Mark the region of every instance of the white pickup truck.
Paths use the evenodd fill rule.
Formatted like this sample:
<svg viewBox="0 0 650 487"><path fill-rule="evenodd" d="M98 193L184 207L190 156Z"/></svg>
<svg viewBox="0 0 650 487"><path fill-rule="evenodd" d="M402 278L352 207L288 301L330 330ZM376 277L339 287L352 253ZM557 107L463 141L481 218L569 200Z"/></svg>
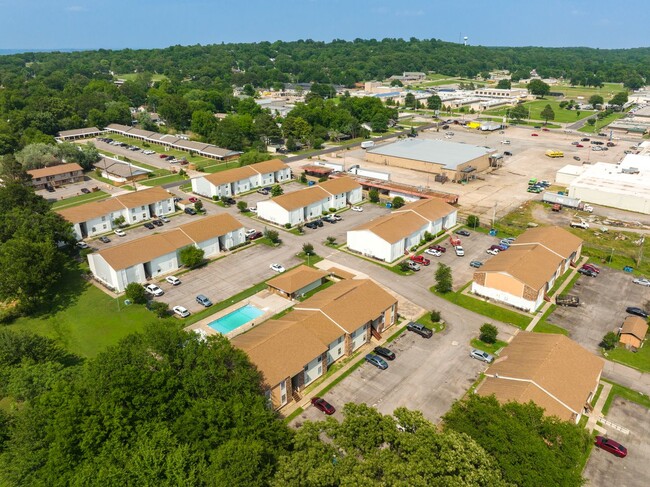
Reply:
<svg viewBox="0 0 650 487"><path fill-rule="evenodd" d="M587 229L589 228L589 224L587 222L581 221L573 221L570 223L570 227L576 228Z"/></svg>

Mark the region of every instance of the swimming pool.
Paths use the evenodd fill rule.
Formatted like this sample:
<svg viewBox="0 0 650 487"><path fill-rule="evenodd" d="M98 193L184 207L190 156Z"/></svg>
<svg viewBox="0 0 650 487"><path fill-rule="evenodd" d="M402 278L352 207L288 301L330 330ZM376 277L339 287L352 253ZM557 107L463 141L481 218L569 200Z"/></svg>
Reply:
<svg viewBox="0 0 650 487"><path fill-rule="evenodd" d="M243 325L264 314L264 311L261 310L250 304L247 304L208 324L213 329L223 334L230 332Z"/></svg>

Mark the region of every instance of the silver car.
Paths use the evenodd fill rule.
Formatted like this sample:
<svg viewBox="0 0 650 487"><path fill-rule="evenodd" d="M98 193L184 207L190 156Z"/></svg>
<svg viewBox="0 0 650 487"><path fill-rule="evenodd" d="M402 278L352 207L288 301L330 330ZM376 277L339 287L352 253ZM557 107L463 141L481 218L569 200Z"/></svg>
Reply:
<svg viewBox="0 0 650 487"><path fill-rule="evenodd" d="M470 353L470 357L487 363L489 364L493 362L494 358L492 355L480 350L476 349L472 349Z"/></svg>

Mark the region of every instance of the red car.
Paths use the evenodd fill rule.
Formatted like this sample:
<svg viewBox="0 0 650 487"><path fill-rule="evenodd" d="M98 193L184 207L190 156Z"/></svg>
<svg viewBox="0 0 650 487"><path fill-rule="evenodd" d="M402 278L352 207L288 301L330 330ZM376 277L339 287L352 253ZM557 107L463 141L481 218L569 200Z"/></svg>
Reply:
<svg viewBox="0 0 650 487"><path fill-rule="evenodd" d="M582 268L590 270L598 274L599 272L600 274L600 268L593 264L587 263L582 266Z"/></svg>
<svg viewBox="0 0 650 487"><path fill-rule="evenodd" d="M196 203L198 200L199 199L195 197L192 197L188 198L189 202L194 203Z"/></svg>
<svg viewBox="0 0 650 487"><path fill-rule="evenodd" d="M430 265L430 260L421 255L412 255L409 259L421 265L427 266Z"/></svg>
<svg viewBox="0 0 650 487"><path fill-rule="evenodd" d="M159 157L160 158L162 159L163 158L169 157L167 156L169 155L162 153L164 154L160 154Z"/></svg>
<svg viewBox="0 0 650 487"><path fill-rule="evenodd" d="M446 252L446 247L439 245L435 244L437 245L433 245L429 246L429 250L430 249L436 250L443 253Z"/></svg>
<svg viewBox="0 0 650 487"><path fill-rule="evenodd" d="M596 446L617 456L622 458L627 456L627 448L615 441L601 436L596 436Z"/></svg>
<svg viewBox="0 0 650 487"><path fill-rule="evenodd" d="M542 128L542 131L546 132L551 131L547 128Z"/></svg>
<svg viewBox="0 0 650 487"><path fill-rule="evenodd" d="M539 135L536 133L532 133L531 136L536 137Z"/></svg>
<svg viewBox="0 0 650 487"><path fill-rule="evenodd" d="M311 404L327 415L332 415L336 411L333 406L323 399L318 397L311 398Z"/></svg>
<svg viewBox="0 0 650 487"><path fill-rule="evenodd" d="M576 144L576 147L578 148L582 148L585 146L581 144Z"/></svg>

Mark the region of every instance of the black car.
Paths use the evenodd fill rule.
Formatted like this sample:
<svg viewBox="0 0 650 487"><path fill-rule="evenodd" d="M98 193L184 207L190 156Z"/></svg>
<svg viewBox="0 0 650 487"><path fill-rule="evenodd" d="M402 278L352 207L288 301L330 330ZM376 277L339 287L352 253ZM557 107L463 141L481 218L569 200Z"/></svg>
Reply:
<svg viewBox="0 0 650 487"><path fill-rule="evenodd" d="M245 237L250 241L255 240L259 238L263 237L263 233L260 231L259 231Z"/></svg>
<svg viewBox="0 0 650 487"><path fill-rule="evenodd" d="M458 235L464 236L466 237L470 236L470 232L466 230L460 229L462 230L457 230L455 233Z"/></svg>
<svg viewBox="0 0 650 487"><path fill-rule="evenodd" d="M85 194L88 194L92 192L87 188L81 188L81 190L80 191Z"/></svg>
<svg viewBox="0 0 650 487"><path fill-rule="evenodd" d="M150 222L146 222L145 224L144 222L144 227L150 230L156 229L155 228L155 226Z"/></svg>
<svg viewBox="0 0 650 487"><path fill-rule="evenodd" d="M627 307L625 311L629 314L635 315L643 318L646 319L649 315L647 312L640 308L636 307Z"/></svg>
<svg viewBox="0 0 650 487"><path fill-rule="evenodd" d="M313 222L316 223L318 227L323 227L324 225L322 220L320 219L316 220Z"/></svg>
<svg viewBox="0 0 650 487"><path fill-rule="evenodd" d="M418 334L424 338L431 338L433 334L432 330L425 327L423 324L415 322L410 322L406 325L408 330Z"/></svg>
<svg viewBox="0 0 650 487"><path fill-rule="evenodd" d="M109 243L111 240L106 236L102 236L98 238L100 239L99 240L104 243Z"/></svg>
<svg viewBox="0 0 650 487"><path fill-rule="evenodd" d="M197 213L195 209L188 207L187 206L184 210L185 213L191 215L196 215Z"/></svg>
<svg viewBox="0 0 650 487"><path fill-rule="evenodd" d="M160 227L164 225L164 224L161 220L155 219L157 220L152 220L152 223L156 226Z"/></svg>
<svg viewBox="0 0 650 487"><path fill-rule="evenodd" d="M383 357L389 360L394 360L396 356L394 352L387 348L378 346L374 348L374 352L375 354Z"/></svg>
<svg viewBox="0 0 650 487"><path fill-rule="evenodd" d="M584 268L580 268L579 270L578 268L578 273L582 274L586 276L593 277L597 277L597 273L590 269Z"/></svg>
<svg viewBox="0 0 650 487"><path fill-rule="evenodd" d="M225 204L232 205L236 204L236 200L230 197L228 199L227 197L224 201Z"/></svg>
<svg viewBox="0 0 650 487"><path fill-rule="evenodd" d="M447 124L443 125L441 128L444 130L445 130L449 129L449 125Z"/></svg>
<svg viewBox="0 0 650 487"><path fill-rule="evenodd" d="M504 151L504 155L507 156L512 156L512 152L508 151Z"/></svg>
<svg viewBox="0 0 650 487"><path fill-rule="evenodd" d="M315 229L318 228L318 223L317 225L316 221L312 221L310 222L306 222L304 226L311 229Z"/></svg>
<svg viewBox="0 0 650 487"><path fill-rule="evenodd" d="M45 187L48 192L55 192L55 188L49 185Z"/></svg>

